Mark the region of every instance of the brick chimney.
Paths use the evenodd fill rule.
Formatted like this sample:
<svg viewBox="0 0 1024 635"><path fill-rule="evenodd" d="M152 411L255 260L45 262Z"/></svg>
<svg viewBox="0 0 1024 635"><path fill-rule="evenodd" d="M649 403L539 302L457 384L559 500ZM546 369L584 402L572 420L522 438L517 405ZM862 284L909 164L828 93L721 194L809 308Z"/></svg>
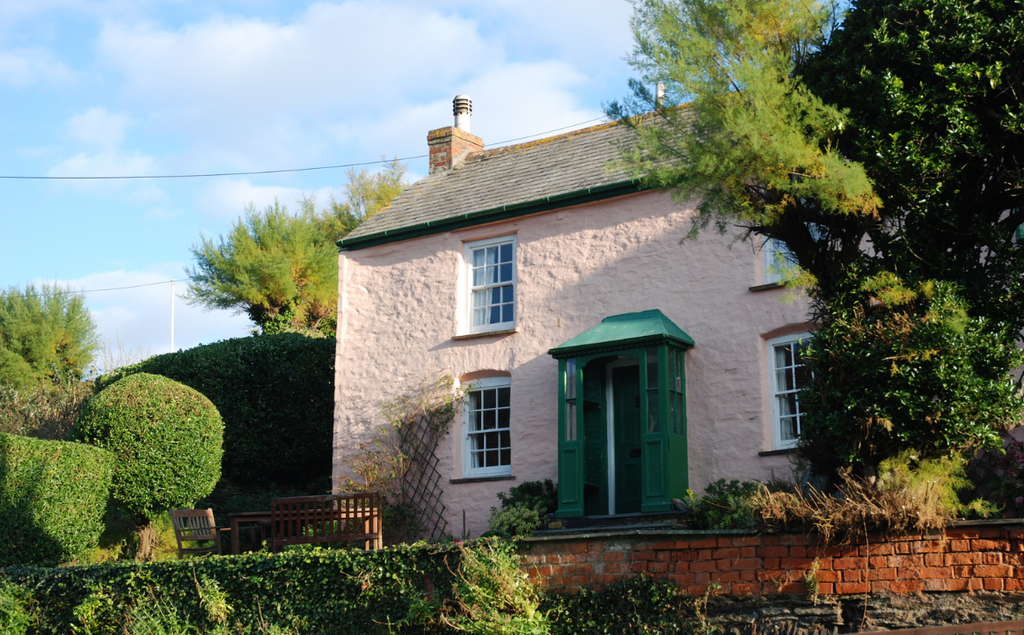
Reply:
<svg viewBox="0 0 1024 635"><path fill-rule="evenodd" d="M463 162L468 154L479 151L484 149L484 143L482 139L470 133L470 120L472 109L471 99L464 95L457 95L453 101L453 113L455 117L455 125L430 131L427 137L429 152L429 173L432 175L457 166Z"/></svg>

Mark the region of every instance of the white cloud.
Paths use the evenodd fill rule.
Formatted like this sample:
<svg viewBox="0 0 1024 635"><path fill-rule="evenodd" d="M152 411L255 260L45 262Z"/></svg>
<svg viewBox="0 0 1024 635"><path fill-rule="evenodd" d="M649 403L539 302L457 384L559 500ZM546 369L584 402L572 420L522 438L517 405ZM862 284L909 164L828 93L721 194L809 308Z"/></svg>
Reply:
<svg viewBox="0 0 1024 635"><path fill-rule="evenodd" d="M154 166L154 161L151 157L135 153L126 154L116 150L106 150L95 154L79 153L59 163L49 171L49 176L133 176L153 174Z"/></svg>
<svg viewBox="0 0 1024 635"><path fill-rule="evenodd" d="M127 152L117 149L108 149L93 153L79 153L59 162L48 171L49 176L57 177L124 176L144 176L156 174L160 171L154 158L135 152ZM109 196L117 192L119 207L155 206L159 209L168 204L168 195L160 186L161 181L145 179L69 179L59 183L64 188L98 197Z"/></svg>
<svg viewBox="0 0 1024 635"><path fill-rule="evenodd" d="M449 82L498 57L500 52L480 39L471 21L418 8L404 8L377 2L348 2L341 4L314 3L291 24L278 24L256 19L217 17L173 31L153 25L108 24L102 31L99 43L100 56L127 76L126 92L138 100L163 104L170 109L195 106L195 96L204 95L202 110L225 109L236 114L267 114L282 111L313 113L337 112L341 108L372 112L384 108L397 96Z"/></svg>
<svg viewBox="0 0 1024 635"><path fill-rule="evenodd" d="M106 149L118 148L124 140L126 131L133 119L128 115L123 113L112 113L101 107L93 107L70 118L66 125L67 134L75 141L87 147Z"/></svg>
<svg viewBox="0 0 1024 635"><path fill-rule="evenodd" d="M441 11L385 2L314 3L289 23L218 16L174 30L153 24L111 23L103 29L98 46L102 60L123 74L125 98L153 110L149 125L181 130L195 141L188 153L193 170L200 165L215 169L268 169L329 163L341 156L371 159L383 153L390 155L425 151L423 139L429 129L451 124L450 98L458 93L470 93L479 104L492 103L485 116L513 120L521 106L540 117L521 121L516 132L539 132L594 116L597 104L581 108L577 92L586 86L586 73L572 65L543 59L510 63L503 39L484 37L476 20Z"/></svg>
<svg viewBox="0 0 1024 635"><path fill-rule="evenodd" d="M171 287L170 280L174 279L174 350L184 349L229 338L246 336L252 326L244 315L235 315L228 311L207 311L187 304L182 298L186 291L182 265L172 263L156 266L150 271L113 271L93 274L64 283L78 290L87 290L86 303L97 325L99 334L116 358L118 347L132 358L169 352L171 348Z"/></svg>
<svg viewBox="0 0 1024 635"><path fill-rule="evenodd" d="M467 84L467 92L473 99L473 133L484 137L485 142L492 144L528 135L534 135L586 122L592 125L598 122L589 121L604 116L598 108L580 106L575 93L587 78L566 63L552 61L537 63L513 63L504 65L488 74L477 78ZM516 91L509 91L507 86L516 86Z"/></svg>
<svg viewBox="0 0 1024 635"><path fill-rule="evenodd" d="M13 51L0 51L0 81L18 87L24 86L38 82L65 81L72 75L61 62L53 58L51 54L45 51L33 50L17 50Z"/></svg>
<svg viewBox="0 0 1024 635"><path fill-rule="evenodd" d="M224 221L236 219L244 215L246 209L251 203L257 210L261 210L277 201L294 213L298 211L300 202L303 197L310 195L315 198L319 207L326 205L332 195L341 200L345 194L330 188L323 188L313 191L284 186L263 186L254 184L250 181L239 179L220 179L204 188L195 202L196 207L207 217Z"/></svg>

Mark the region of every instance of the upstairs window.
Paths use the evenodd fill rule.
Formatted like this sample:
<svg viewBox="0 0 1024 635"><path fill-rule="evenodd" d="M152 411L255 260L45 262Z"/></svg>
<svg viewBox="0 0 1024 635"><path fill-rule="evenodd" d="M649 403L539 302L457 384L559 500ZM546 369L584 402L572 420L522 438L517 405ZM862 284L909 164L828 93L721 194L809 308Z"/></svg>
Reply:
<svg viewBox="0 0 1024 635"><path fill-rule="evenodd" d="M468 268L468 321L470 333L507 330L514 328L516 308L515 298L516 276L516 241L514 235L466 243L466 260Z"/></svg>
<svg viewBox="0 0 1024 635"><path fill-rule="evenodd" d="M769 238L762 244L763 268L763 284L778 284L784 282L793 276L796 266L796 259L783 242Z"/></svg>

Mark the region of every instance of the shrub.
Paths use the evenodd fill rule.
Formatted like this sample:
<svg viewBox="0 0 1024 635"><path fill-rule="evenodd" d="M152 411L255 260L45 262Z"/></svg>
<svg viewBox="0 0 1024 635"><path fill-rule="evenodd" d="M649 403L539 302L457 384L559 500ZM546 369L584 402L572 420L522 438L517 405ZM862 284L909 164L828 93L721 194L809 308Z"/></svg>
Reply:
<svg viewBox="0 0 1024 635"><path fill-rule="evenodd" d="M544 526L547 515L557 510L557 488L549 478L544 481L526 481L510 489L508 493L498 493L497 497L501 503L501 509L492 507L490 517L488 521L490 530L484 536L497 536L508 538L527 535Z"/></svg>
<svg viewBox="0 0 1024 635"><path fill-rule="evenodd" d="M88 403L72 431L73 438L109 449L115 456L112 496L132 514L139 529L139 559L148 557L152 541L149 519L163 510L191 505L198 499L209 494L219 479L222 453L223 424L217 409L207 398L187 386L160 376L141 373L132 375L112 384Z"/></svg>
<svg viewBox="0 0 1024 635"><path fill-rule="evenodd" d="M995 482L991 487L995 503L1001 507L1005 517L1024 517L1024 444L1019 441L1013 440L1004 449L1003 453L995 463L998 470Z"/></svg>
<svg viewBox="0 0 1024 635"><path fill-rule="evenodd" d="M491 514L488 520L489 531L484 534L485 537L496 536L506 538L512 538L520 536L528 536L534 531L543 527L544 519L536 509L519 505L515 505L506 509L491 508Z"/></svg>
<svg viewBox="0 0 1024 635"><path fill-rule="evenodd" d="M691 527L701 529L753 529L758 525L754 513L753 499L758 490L758 483L749 481L741 482L737 480L726 482L724 478L707 485L703 496L698 497L693 492L688 490L689 523Z"/></svg>
<svg viewBox="0 0 1024 635"><path fill-rule="evenodd" d="M548 612L552 635L574 635L581 632L590 635L632 635L636 634L683 635L700 632L704 623L700 610L700 601L683 595L676 584L667 580L659 580L643 574L614 582L598 592L582 587L576 594L550 594L541 606Z"/></svg>
<svg viewBox="0 0 1024 635"><path fill-rule="evenodd" d="M519 506L534 509L541 515L557 512L557 488L549 478L542 481L526 481L509 489L508 494L498 492L497 496L503 509Z"/></svg>
<svg viewBox="0 0 1024 635"><path fill-rule="evenodd" d="M16 563L53 565L75 559L88 549L96 546L103 528L102 520L109 494L114 457L104 450L83 444L55 441L47 441L0 433L0 565Z"/></svg>
<svg viewBox="0 0 1024 635"><path fill-rule="evenodd" d="M0 632L9 635L25 635L31 622L31 618L24 606L29 595L25 589L0 578Z"/></svg>
<svg viewBox="0 0 1024 635"><path fill-rule="evenodd" d="M304 488L312 480L330 477L332 465L335 343L333 339L318 339L287 333L234 339L153 357L98 380L101 387L128 375L143 372L169 377L200 392L216 405L224 421L223 476L239 483L270 482Z"/></svg>
<svg viewBox="0 0 1024 635"><path fill-rule="evenodd" d="M459 566L453 577L450 597L429 597L413 605L407 624L421 624L431 631L443 627L457 632L474 633L480 635L545 635L550 631L546 613L539 609L539 594L522 569L515 544L499 540L481 540L468 544L456 543L455 547L459 557Z"/></svg>
<svg viewBox="0 0 1024 635"><path fill-rule="evenodd" d="M1020 331L1010 323L991 322L977 316L984 308L969 305L961 291L948 282L909 282L888 272L867 278L850 277L839 286L844 289L813 317L820 324L805 354L813 377L799 399L809 407L801 423L801 435L796 454L817 476L832 480L841 468L852 467L857 475L870 479L881 461L909 450L924 458L937 458L957 452L967 455L1001 446L1000 433L1020 423L1024 400L1008 376L1024 362L1024 352L1014 344Z"/></svg>

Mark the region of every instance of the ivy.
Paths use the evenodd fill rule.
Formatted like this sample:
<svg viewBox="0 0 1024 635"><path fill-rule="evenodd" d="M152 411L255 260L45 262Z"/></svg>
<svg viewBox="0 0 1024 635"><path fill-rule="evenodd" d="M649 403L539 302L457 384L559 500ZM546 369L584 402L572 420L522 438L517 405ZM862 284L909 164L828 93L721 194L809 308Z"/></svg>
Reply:
<svg viewBox="0 0 1024 635"><path fill-rule="evenodd" d="M231 633L264 633L273 625L281 632L360 634L423 631L422 624L410 624L396 631L393 627L407 617L411 606L428 594L441 602L449 600L461 557L458 545L419 545L370 552L355 550L300 549L279 554L258 553L242 556L204 558L143 564L131 562L54 569L10 566L0 574L0 582L17 585L19 594L5 592L5 598L31 596L23 605L30 607L33 626L26 632L30 635L80 633L116 635L129 620L174 620L192 625L202 634L226 626Z"/></svg>

